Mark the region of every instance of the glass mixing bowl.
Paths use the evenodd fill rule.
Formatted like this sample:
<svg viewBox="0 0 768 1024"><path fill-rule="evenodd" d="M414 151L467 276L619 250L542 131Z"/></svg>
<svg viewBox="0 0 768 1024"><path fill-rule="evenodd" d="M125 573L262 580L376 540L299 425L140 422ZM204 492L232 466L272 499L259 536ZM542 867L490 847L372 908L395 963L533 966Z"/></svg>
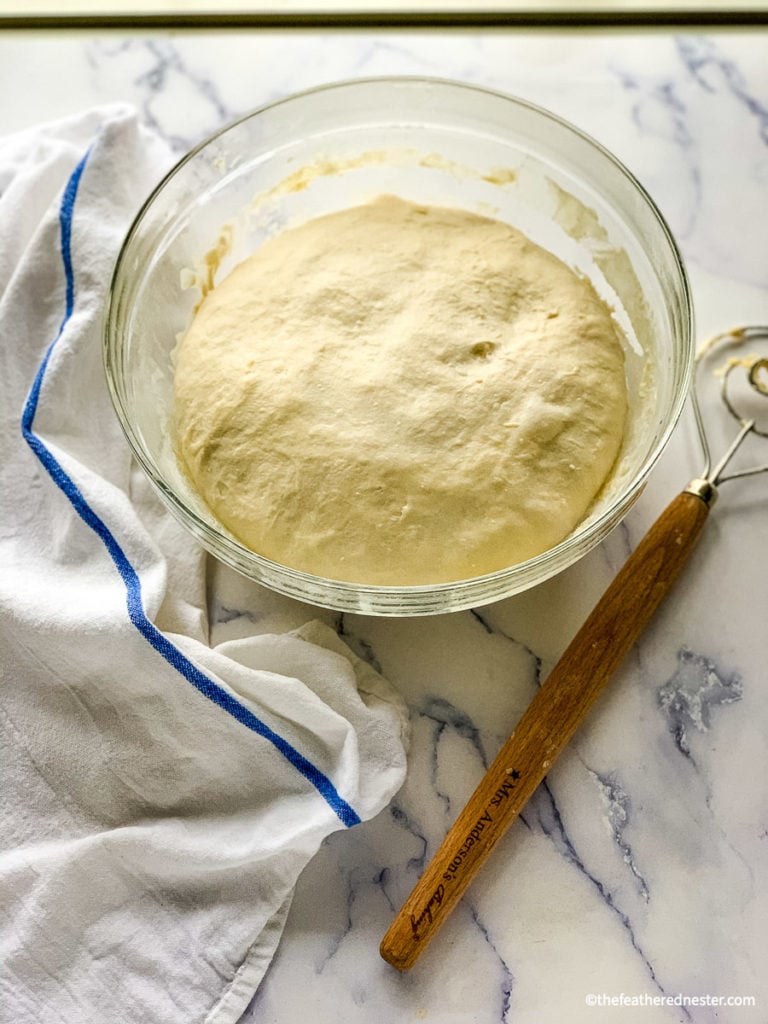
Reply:
<svg viewBox="0 0 768 1024"><path fill-rule="evenodd" d="M185 156L153 192L135 219L117 260L106 311L104 341L106 373L115 408L132 450L169 509L214 556L270 588L308 602L340 610L387 615L418 615L464 609L518 593L564 569L597 544L624 516L640 492L681 411L690 378L693 342L691 303L685 271L672 235L655 205L631 174L605 149L571 125L529 103L477 87L436 79L389 78L351 81L314 89L266 106L225 127ZM612 308L626 338L630 423L619 463L586 518L565 540L536 557L483 576L428 586L370 586L313 576L266 559L243 546L213 516L177 465L170 434L174 347L190 321L202 290L214 285L266 239L287 226L364 201L385 192L419 202L462 207L511 223L588 278Z"/></svg>

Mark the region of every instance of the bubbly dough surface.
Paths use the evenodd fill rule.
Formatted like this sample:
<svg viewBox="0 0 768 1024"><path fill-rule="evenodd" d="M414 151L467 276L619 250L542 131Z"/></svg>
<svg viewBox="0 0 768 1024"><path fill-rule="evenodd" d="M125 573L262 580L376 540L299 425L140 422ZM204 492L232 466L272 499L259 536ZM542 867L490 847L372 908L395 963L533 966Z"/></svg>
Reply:
<svg viewBox="0 0 768 1024"><path fill-rule="evenodd" d="M579 523L610 473L622 443L627 405L623 348L610 312L587 282L509 225L462 210L419 205L384 195L369 203L315 219L269 240L205 297L176 354L174 425L176 451L196 489L219 520L250 549L286 566L335 579L379 585L419 585L468 578L516 564L560 542Z"/></svg>

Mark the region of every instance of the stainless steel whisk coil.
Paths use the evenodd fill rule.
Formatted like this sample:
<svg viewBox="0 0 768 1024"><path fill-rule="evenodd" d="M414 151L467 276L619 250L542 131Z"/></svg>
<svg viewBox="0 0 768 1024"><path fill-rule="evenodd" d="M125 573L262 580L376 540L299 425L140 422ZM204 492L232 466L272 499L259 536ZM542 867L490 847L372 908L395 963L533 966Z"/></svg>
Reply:
<svg viewBox="0 0 768 1024"><path fill-rule="evenodd" d="M718 486L732 480L768 472L768 464L757 465L725 474L725 470L746 439L751 435L768 438L768 427L758 424L756 417L746 415L737 408L737 403L732 394L733 373L743 369L748 384L754 394L768 399L768 357L757 355L728 359L720 371L721 380L720 391L721 400L729 413L740 425L739 431L721 458L713 468L710 448L697 391L697 376L705 360L721 347L743 346L747 342L768 340L768 326L755 325L738 328L716 335L703 345L697 354L691 397L698 433L704 456L704 468L701 475L690 482L684 490L704 500L710 507L716 499Z"/></svg>

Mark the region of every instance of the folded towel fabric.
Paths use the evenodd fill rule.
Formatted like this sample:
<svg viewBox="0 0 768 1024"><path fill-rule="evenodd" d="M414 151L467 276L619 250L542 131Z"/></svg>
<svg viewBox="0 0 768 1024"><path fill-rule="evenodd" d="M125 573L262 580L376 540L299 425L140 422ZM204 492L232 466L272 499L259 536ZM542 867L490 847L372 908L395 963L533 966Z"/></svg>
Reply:
<svg viewBox="0 0 768 1024"><path fill-rule="evenodd" d="M110 404L102 366L101 329L105 296L119 246L140 202L171 164L171 155L127 107L109 107L0 139L0 503L0 730L3 753L0 792L0 1022L66 1024L236 1022L258 985L277 946L296 879L325 836L376 814L403 783L406 709L393 689L318 621L290 634L257 636L211 648L207 642L204 554L159 504L131 457Z"/></svg>

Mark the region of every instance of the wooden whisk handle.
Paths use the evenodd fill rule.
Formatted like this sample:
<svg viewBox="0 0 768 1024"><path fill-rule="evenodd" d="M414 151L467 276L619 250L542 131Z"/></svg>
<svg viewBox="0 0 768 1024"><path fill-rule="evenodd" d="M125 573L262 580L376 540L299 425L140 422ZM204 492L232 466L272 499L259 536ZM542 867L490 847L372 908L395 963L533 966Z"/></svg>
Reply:
<svg viewBox="0 0 768 1024"><path fill-rule="evenodd" d="M495 845L520 812L573 735L584 716L640 634L682 568L706 520L709 506L701 496L684 491L669 504L615 578L530 704L510 738L505 743L382 940L380 951L383 958L399 970L408 970L427 946Z"/></svg>

